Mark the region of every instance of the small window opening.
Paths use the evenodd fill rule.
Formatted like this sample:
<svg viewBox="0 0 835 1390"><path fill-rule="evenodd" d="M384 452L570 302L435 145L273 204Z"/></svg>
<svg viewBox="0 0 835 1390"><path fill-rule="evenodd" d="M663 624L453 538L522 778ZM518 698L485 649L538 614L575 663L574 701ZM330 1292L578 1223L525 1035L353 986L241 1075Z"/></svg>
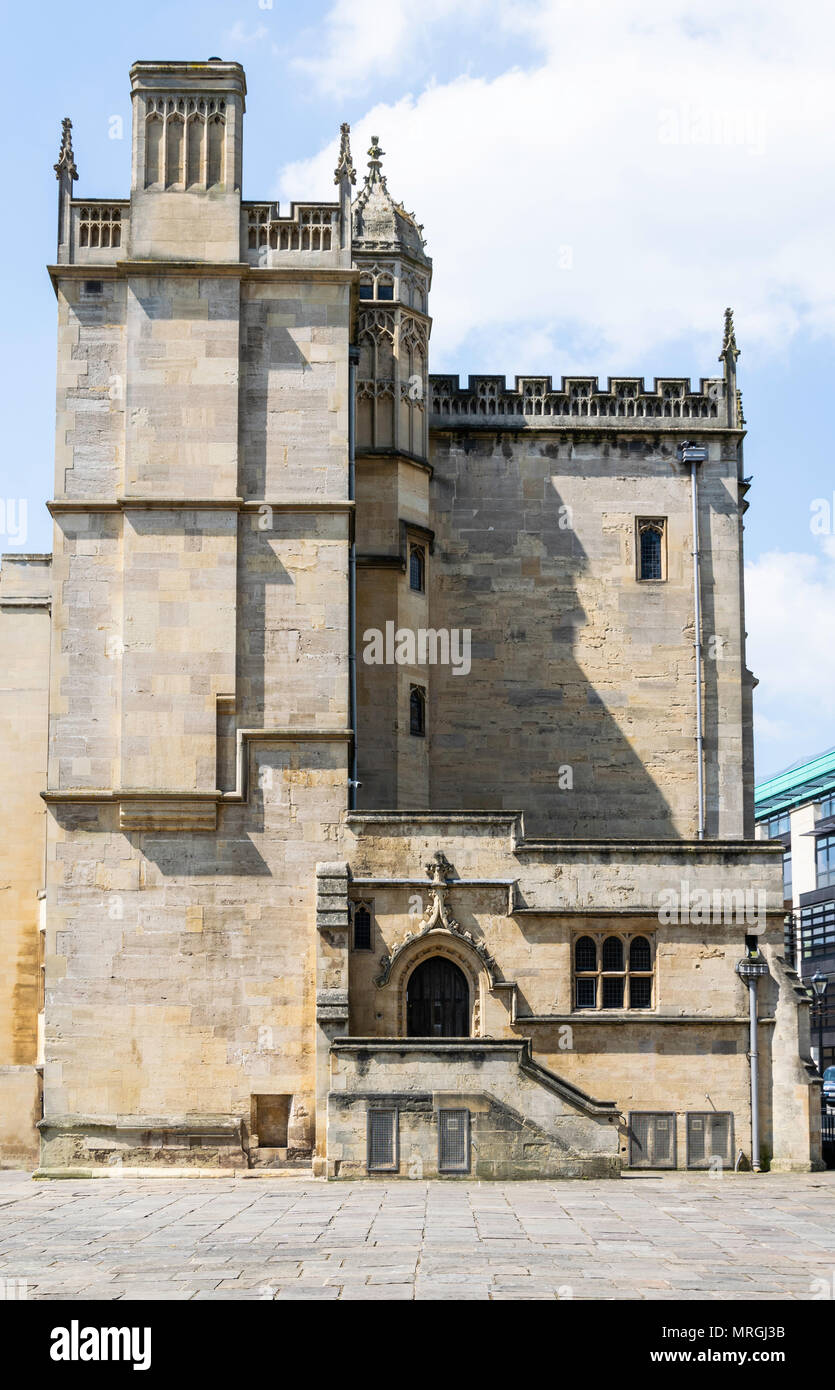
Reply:
<svg viewBox="0 0 835 1390"><path fill-rule="evenodd" d="M353 946L355 950L372 950L372 921L370 909L368 903L356 903L353 912Z"/></svg>
<svg viewBox="0 0 835 1390"><path fill-rule="evenodd" d="M410 549L409 574L410 588L415 592L425 592L425 553L423 547L413 544Z"/></svg>
<svg viewBox="0 0 835 1390"><path fill-rule="evenodd" d="M425 737L426 692L421 686L411 686L410 691L410 734L419 737Z"/></svg>
<svg viewBox="0 0 835 1390"><path fill-rule="evenodd" d="M639 523L639 579L644 580L660 580L664 579L663 568L663 545L664 525L663 521L647 521Z"/></svg>

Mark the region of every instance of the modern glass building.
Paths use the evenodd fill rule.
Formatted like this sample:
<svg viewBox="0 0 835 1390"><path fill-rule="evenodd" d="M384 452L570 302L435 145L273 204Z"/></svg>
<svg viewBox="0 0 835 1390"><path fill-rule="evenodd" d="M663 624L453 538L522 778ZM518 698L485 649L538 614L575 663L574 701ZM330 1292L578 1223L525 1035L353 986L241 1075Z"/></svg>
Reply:
<svg viewBox="0 0 835 1390"><path fill-rule="evenodd" d="M786 914L786 952L806 985L818 973L825 975L829 984L821 1002L814 1003L812 1017L812 1045L816 1058L823 1030L823 1066L835 1065L835 920L835 747L811 759L799 762L755 787L756 837L780 840L784 846L783 873Z"/></svg>

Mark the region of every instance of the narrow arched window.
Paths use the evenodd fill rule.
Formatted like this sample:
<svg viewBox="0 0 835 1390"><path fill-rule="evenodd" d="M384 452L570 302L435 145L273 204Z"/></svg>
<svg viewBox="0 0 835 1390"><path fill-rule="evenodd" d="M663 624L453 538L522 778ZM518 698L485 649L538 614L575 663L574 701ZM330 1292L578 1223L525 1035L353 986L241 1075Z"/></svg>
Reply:
<svg viewBox="0 0 835 1390"><path fill-rule="evenodd" d="M652 954L649 940L643 936L637 936L632 939L629 948L629 1007L635 1009L649 1009L652 1005Z"/></svg>
<svg viewBox="0 0 835 1390"><path fill-rule="evenodd" d="M624 967L623 962L623 944L620 938L613 936L609 936L604 940L602 952L602 967L604 971L622 971Z"/></svg>
<svg viewBox="0 0 835 1390"><path fill-rule="evenodd" d="M649 971L651 967L651 952L649 942L645 937L637 936L631 940L629 951L629 962L630 970L639 971Z"/></svg>
<svg viewBox="0 0 835 1390"><path fill-rule="evenodd" d="M146 124L146 142L145 185L147 187L163 182L162 158L163 132L163 121L157 114L151 114L148 118Z"/></svg>
<svg viewBox="0 0 835 1390"><path fill-rule="evenodd" d="M425 553L423 547L416 545L410 546L409 576L410 588L415 591L423 593L425 589Z"/></svg>
<svg viewBox="0 0 835 1390"><path fill-rule="evenodd" d="M639 561L638 575L640 580L662 580L664 576L664 521L659 519L638 521Z"/></svg>
<svg viewBox="0 0 835 1390"><path fill-rule="evenodd" d="M575 970L580 971L596 971L597 961L596 945L592 937L584 936L577 940L575 948Z"/></svg>
<svg viewBox="0 0 835 1390"><path fill-rule="evenodd" d="M624 1001L624 961L623 942L619 937L609 936L604 940L602 950L602 1008L622 1008ZM605 972L620 972L609 975Z"/></svg>
<svg viewBox="0 0 835 1390"><path fill-rule="evenodd" d="M410 691L409 711L410 715L410 735L424 738L426 725L425 721L426 713L426 692L421 686L411 686Z"/></svg>
<svg viewBox="0 0 835 1390"><path fill-rule="evenodd" d="M372 950L372 921L370 907L368 903L363 902L354 904L353 915L353 949L358 950Z"/></svg>
<svg viewBox="0 0 835 1390"><path fill-rule="evenodd" d="M216 115L209 121L207 132L206 181L208 188L224 182L224 147L225 129L224 124L220 116Z"/></svg>
<svg viewBox="0 0 835 1390"><path fill-rule="evenodd" d="M597 948L594 939L588 936L579 938L575 944L575 1006L579 1009L594 1009L597 1005Z"/></svg>
<svg viewBox="0 0 835 1390"><path fill-rule="evenodd" d="M168 119L167 126L166 169L166 187L184 184L184 123L182 117L176 114Z"/></svg>

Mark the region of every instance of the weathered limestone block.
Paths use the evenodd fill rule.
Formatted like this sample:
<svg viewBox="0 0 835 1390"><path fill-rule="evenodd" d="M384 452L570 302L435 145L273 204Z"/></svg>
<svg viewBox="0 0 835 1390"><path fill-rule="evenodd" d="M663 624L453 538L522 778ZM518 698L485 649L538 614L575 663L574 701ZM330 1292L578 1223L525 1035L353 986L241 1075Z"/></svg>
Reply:
<svg viewBox="0 0 835 1390"><path fill-rule="evenodd" d="M163 1166L182 1168L220 1168L239 1169L247 1166L247 1158L243 1148L241 1122L238 1117L200 1113L162 1118L129 1115L89 1116L71 1114L47 1118L39 1122L42 1139L42 1169L47 1172L58 1170L76 1170L105 1165L130 1167Z"/></svg>

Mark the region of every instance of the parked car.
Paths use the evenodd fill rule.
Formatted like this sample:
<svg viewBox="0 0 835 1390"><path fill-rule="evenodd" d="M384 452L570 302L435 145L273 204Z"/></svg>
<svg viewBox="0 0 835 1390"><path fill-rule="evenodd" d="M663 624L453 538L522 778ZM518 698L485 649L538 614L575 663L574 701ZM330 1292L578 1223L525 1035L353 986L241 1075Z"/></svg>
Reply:
<svg viewBox="0 0 835 1390"><path fill-rule="evenodd" d="M835 1107L835 1066L828 1066L823 1073L823 1078L822 1097L824 1104Z"/></svg>

